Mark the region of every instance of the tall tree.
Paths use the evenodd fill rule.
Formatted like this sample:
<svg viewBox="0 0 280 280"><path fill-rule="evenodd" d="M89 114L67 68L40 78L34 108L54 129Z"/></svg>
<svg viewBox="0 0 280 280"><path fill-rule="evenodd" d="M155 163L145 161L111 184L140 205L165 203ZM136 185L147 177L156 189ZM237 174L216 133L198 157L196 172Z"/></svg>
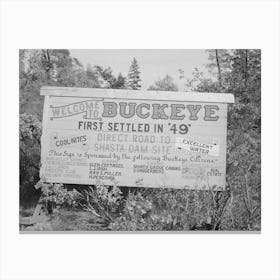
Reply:
<svg viewBox="0 0 280 280"><path fill-rule="evenodd" d="M136 90L141 88L140 81L141 81L140 77L140 73L138 63L135 57L134 57L130 66L129 72L128 75L128 79L127 84L129 88Z"/></svg>
<svg viewBox="0 0 280 280"><path fill-rule="evenodd" d="M229 92L234 94L236 98L235 104L229 107L228 118L227 151L227 183L232 197L228 206L229 196L225 196L224 202L219 203L225 211L220 213L214 208L215 215L213 219L215 222L213 227L217 228L216 224L230 222L234 228L246 229L259 228L261 217L260 213L261 205L261 51L257 49L250 50L240 49L235 50L211 50L209 56L210 63L207 65L210 72L214 78L206 78L197 68L191 81L194 91L207 92L207 91L218 92ZM220 85L221 80L222 88Z"/></svg>
<svg viewBox="0 0 280 280"><path fill-rule="evenodd" d="M88 64L86 69L87 85L88 83L87 87L93 88L97 88L101 87L98 79L98 74L96 72L94 67L93 67L89 64Z"/></svg>
<svg viewBox="0 0 280 280"><path fill-rule="evenodd" d="M178 91L178 87L174 82L172 77L168 75L167 75L163 78L158 80L152 85L147 89L149 90L153 90L170 91Z"/></svg>
<svg viewBox="0 0 280 280"><path fill-rule="evenodd" d="M249 50L241 49L239 50L235 50L233 54L232 65L232 79L230 80L231 92L234 92L236 96L240 97L245 98L246 95L250 100L254 99L254 100L258 99L260 101L261 74L261 51L257 49L255 50Z"/></svg>
<svg viewBox="0 0 280 280"><path fill-rule="evenodd" d="M47 85L52 86L93 87L98 87L98 84L94 83L87 78L87 74L80 62L78 60L71 57L69 50L63 49L35 49L33 50L20 50L19 54L20 64L19 74L20 80L20 112L30 113L38 116L41 120L43 103L43 97L39 95L41 86Z"/></svg>
<svg viewBox="0 0 280 280"><path fill-rule="evenodd" d="M213 49L211 50L206 50L208 51L210 63L208 65L210 73L214 74L214 76L216 76L218 81L218 85L220 90L224 89L225 85L225 79L226 75L231 69L231 50L219 49Z"/></svg>
<svg viewBox="0 0 280 280"><path fill-rule="evenodd" d="M120 72L119 75L117 77L113 88L125 88L126 83L126 79Z"/></svg>
<svg viewBox="0 0 280 280"><path fill-rule="evenodd" d="M209 77L205 77L204 73L197 68L195 68L192 73L192 77L190 78L185 77L182 70L180 68L179 71L180 75L180 79L185 79L186 83L185 84L185 88L187 92L193 91L204 92L219 92L220 88L218 82L214 81L210 78Z"/></svg>
<svg viewBox="0 0 280 280"><path fill-rule="evenodd" d="M215 50L215 55L218 71L218 78L220 87L222 87L222 80L221 69L220 65L219 58L218 50L216 48Z"/></svg>
<svg viewBox="0 0 280 280"><path fill-rule="evenodd" d="M105 68L104 68L101 66L96 65L95 68L95 72L97 76L99 82L102 88L111 88L116 89L121 88L125 88L126 79L122 75L120 72L117 78L113 75L111 67Z"/></svg>

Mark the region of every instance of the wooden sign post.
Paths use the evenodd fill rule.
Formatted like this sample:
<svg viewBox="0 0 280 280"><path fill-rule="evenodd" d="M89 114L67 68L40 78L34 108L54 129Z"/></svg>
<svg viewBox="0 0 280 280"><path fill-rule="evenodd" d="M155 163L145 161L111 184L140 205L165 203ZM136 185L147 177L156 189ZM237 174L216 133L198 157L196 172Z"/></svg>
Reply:
<svg viewBox="0 0 280 280"><path fill-rule="evenodd" d="M43 87L40 93L45 96L43 119L43 127L40 177L48 182L91 185L98 184L137 187L203 189L215 188L222 191L225 187L227 107L229 103L233 103L235 97L231 94L173 92L80 88Z"/></svg>

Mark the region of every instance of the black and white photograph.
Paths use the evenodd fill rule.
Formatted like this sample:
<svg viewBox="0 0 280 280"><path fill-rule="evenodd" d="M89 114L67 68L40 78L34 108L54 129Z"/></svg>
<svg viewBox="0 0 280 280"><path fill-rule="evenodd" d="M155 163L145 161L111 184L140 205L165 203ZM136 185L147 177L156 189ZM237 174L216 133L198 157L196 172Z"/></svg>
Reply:
<svg viewBox="0 0 280 280"><path fill-rule="evenodd" d="M19 126L20 162L20 231L130 231L261 231L261 49L239 49L147 50L21 49L19 53L20 115Z"/></svg>

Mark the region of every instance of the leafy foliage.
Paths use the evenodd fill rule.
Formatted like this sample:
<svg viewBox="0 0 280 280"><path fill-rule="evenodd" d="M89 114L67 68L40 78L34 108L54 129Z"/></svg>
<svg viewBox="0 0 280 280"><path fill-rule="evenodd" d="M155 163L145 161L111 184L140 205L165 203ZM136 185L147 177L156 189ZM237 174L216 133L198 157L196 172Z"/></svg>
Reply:
<svg viewBox="0 0 280 280"><path fill-rule="evenodd" d="M20 169L20 197L21 201L25 201L29 200L36 199L38 195L38 191L35 190L33 186L36 184L39 179L40 157L40 141L42 130L41 124L37 118L31 115L25 114L20 114L19 125L19 135Z"/></svg>
<svg viewBox="0 0 280 280"><path fill-rule="evenodd" d="M162 79L158 79L160 80L155 81L154 85L151 85L148 89L148 90L152 90L169 91L178 91L178 87L174 82L172 77L168 75L167 75Z"/></svg>
<svg viewBox="0 0 280 280"><path fill-rule="evenodd" d="M46 205L50 213L52 213L54 209L57 209L63 206L75 206L77 205L80 198L80 193L75 189L69 190L62 185L64 184L58 184L46 183L45 184L43 180L41 180L36 184L35 188L41 188L42 193L41 196L42 200Z"/></svg>
<svg viewBox="0 0 280 280"><path fill-rule="evenodd" d="M86 69L83 66L76 58L71 57L69 50L61 49L44 49L40 50L19 50L19 69L20 91L20 113L26 113L35 115L40 120L42 119L43 105L43 98L40 94L40 88L47 85L51 86L93 88L125 88L126 84L126 79L121 73L116 77L114 76L110 67L106 68L96 65L94 66L88 65Z"/></svg>
<svg viewBox="0 0 280 280"><path fill-rule="evenodd" d="M126 78L122 76L121 72L116 78L112 73L112 69L110 67L104 69L103 67L99 66L95 66L95 72L98 78L99 76L100 80L100 84L105 88L111 88L116 89L121 88L125 88L126 80Z"/></svg>
<svg viewBox="0 0 280 280"><path fill-rule="evenodd" d="M210 191L180 190L157 189L139 190L134 192L130 192L125 198L118 187L108 187L99 185L95 188L91 188L81 193L82 203L83 208L93 214L96 223L101 224L105 230L137 231L150 230L166 231L173 230L208 230L217 229L219 223L223 213L218 214L219 204L219 199L217 199L218 192Z"/></svg>
<svg viewBox="0 0 280 280"><path fill-rule="evenodd" d="M187 79L186 87L192 90L202 92L229 92L234 94L236 98L235 104L229 106L228 119L227 151L227 179L231 192L230 204L225 208L225 217L221 222L222 228L230 230L235 229L243 230L260 229L261 221L261 50L243 50L209 50L209 70L214 76L214 78L206 78L203 72L201 72L196 68L192 79Z"/></svg>
<svg viewBox="0 0 280 280"><path fill-rule="evenodd" d="M96 185L95 187L89 187L87 190L86 188L82 191L81 196L83 198L80 203L83 209L92 213L99 223L103 224L104 226L108 226L112 222L116 216L121 206L122 200L122 193L120 189L116 187L111 188L100 185Z"/></svg>

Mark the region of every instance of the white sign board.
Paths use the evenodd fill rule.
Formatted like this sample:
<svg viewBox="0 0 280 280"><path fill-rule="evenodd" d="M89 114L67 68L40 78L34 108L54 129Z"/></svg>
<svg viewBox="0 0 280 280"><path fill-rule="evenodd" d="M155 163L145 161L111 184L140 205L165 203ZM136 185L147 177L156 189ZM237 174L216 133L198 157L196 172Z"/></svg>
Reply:
<svg viewBox="0 0 280 280"><path fill-rule="evenodd" d="M43 125L41 165L40 177L49 182L92 185L97 184L137 187L207 189L214 186L222 191L225 186L226 154L227 104L235 102L232 94L169 92L98 89L43 87L40 92L45 98L43 117Z"/></svg>

